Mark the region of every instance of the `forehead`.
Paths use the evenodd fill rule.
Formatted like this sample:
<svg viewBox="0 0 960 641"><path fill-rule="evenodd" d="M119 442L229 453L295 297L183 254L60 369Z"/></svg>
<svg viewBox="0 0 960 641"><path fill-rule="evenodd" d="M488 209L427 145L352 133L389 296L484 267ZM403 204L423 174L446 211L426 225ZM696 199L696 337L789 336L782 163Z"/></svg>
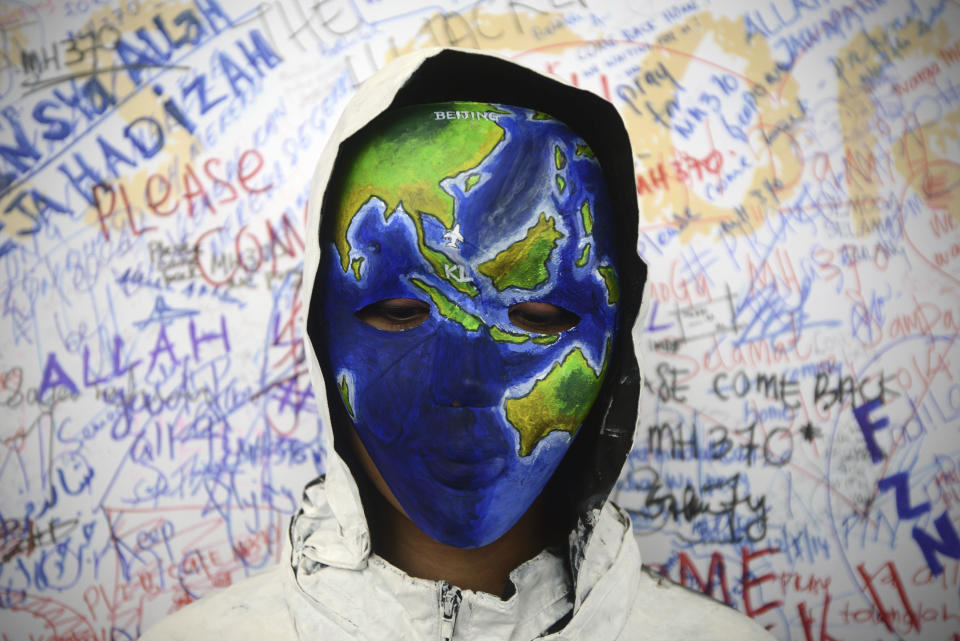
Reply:
<svg viewBox="0 0 960 641"><path fill-rule="evenodd" d="M600 245L605 245L608 202L602 171L585 141L563 123L542 112L508 105L464 102L412 106L387 113L356 136L339 169L338 197L329 213L335 216L334 239L342 257L349 250L348 229L355 213L374 196L385 205L387 218L400 209L413 220L421 249L429 249L429 238L454 232L455 239L463 238L459 256L468 260L508 241L533 235L548 243L550 238L565 244L599 232Z"/></svg>

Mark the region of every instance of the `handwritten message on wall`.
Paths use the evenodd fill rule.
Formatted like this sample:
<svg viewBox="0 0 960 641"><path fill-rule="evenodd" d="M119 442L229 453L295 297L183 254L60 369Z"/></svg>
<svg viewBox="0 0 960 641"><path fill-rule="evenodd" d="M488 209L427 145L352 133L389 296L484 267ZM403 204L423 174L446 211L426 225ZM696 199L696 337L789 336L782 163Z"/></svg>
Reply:
<svg viewBox="0 0 960 641"><path fill-rule="evenodd" d="M637 195L641 206L640 253L651 267L641 331L645 377L638 440L615 495L632 516L645 561L671 578L740 609L783 639L857 641L898 639L960 641L960 107L960 3L932 0L752 0L746 3L572 0L391 2L373 0L7 1L0 12L0 640L131 640L166 614L282 560L283 539L303 485L322 471L321 430L298 329L305 207L313 165L343 107L360 82L397 55L427 46L450 45L494 50L602 95L621 110L634 145Z"/></svg>

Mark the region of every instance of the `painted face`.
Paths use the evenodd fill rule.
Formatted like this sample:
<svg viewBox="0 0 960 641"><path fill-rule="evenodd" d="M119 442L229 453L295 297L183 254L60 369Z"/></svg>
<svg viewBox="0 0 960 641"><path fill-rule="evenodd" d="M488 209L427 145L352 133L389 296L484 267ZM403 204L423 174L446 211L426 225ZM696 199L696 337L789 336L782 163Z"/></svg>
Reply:
<svg viewBox="0 0 960 641"><path fill-rule="evenodd" d="M609 361L618 308L618 285L611 255L610 204L600 167L587 145L564 124L542 113L512 106L457 102L410 107L395 111L368 128L340 184L339 200L327 214L337 216L332 241L325 247L319 277L323 279L323 344L347 413L372 460L408 516L432 538L457 547L478 547L498 539L524 514L556 469L598 394Z"/></svg>

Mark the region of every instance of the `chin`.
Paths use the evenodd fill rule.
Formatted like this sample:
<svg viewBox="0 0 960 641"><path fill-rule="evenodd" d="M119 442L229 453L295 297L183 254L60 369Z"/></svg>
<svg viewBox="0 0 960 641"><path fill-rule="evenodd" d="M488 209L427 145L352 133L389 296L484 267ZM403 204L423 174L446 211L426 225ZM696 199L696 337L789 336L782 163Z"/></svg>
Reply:
<svg viewBox="0 0 960 641"><path fill-rule="evenodd" d="M449 546L466 549L482 547L494 542L508 532L526 512L539 493L540 488L528 485L518 487L516 483L508 482L506 475L501 475L495 482L470 489L454 488L432 479L413 488L403 488L397 497L406 514L422 531L435 540Z"/></svg>

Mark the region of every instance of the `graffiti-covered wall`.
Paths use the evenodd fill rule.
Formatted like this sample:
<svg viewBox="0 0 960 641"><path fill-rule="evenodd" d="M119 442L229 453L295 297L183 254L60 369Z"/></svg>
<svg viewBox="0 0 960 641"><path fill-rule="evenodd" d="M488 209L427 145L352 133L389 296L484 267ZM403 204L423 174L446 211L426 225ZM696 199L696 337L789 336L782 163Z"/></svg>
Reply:
<svg viewBox="0 0 960 641"><path fill-rule="evenodd" d="M287 523L304 484L322 471L321 429L297 325L308 179L326 138L358 83L395 56L426 46L451 45L494 50L605 96L621 111L633 142L641 220L639 251L651 268L641 329L646 380L637 442L615 496L631 512L645 561L677 581L735 606L785 640L960 640L960 91L960 2L931 0L604 1L576 0L387 2L381 0L5 1L0 11L0 639L132 639L167 613L279 561Z"/></svg>

